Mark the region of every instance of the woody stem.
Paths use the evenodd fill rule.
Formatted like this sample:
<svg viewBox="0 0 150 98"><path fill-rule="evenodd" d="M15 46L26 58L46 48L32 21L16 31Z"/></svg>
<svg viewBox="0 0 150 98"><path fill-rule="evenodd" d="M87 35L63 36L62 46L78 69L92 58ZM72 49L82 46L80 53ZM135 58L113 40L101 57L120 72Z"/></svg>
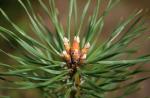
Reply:
<svg viewBox="0 0 150 98"><path fill-rule="evenodd" d="M71 76L71 80L73 81L73 86L74 84L75 88L74 90L73 88L70 94L70 98L75 98L76 96L80 96L80 86L79 88L80 84L80 75L78 73L76 68L75 68Z"/></svg>

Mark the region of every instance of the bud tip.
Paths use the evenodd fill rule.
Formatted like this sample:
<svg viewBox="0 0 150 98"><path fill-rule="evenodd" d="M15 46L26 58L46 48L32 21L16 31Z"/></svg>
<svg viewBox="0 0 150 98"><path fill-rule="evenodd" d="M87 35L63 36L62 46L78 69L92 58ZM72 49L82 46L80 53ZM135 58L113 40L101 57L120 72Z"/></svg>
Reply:
<svg viewBox="0 0 150 98"><path fill-rule="evenodd" d="M76 40L79 44L80 40L79 36L75 36L74 39L75 42Z"/></svg>
<svg viewBox="0 0 150 98"><path fill-rule="evenodd" d="M90 43L89 42L85 44L85 48L90 48Z"/></svg>
<svg viewBox="0 0 150 98"><path fill-rule="evenodd" d="M64 43L68 43L69 41L65 36L63 39Z"/></svg>

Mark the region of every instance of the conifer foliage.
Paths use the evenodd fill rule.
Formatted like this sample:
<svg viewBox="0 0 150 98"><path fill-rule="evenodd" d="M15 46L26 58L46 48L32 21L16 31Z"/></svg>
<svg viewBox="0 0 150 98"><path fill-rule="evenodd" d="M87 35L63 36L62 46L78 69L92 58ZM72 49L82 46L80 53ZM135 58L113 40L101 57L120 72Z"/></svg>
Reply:
<svg viewBox="0 0 150 98"><path fill-rule="evenodd" d="M11 84L6 87L1 86L0 89L29 89L36 88L42 91L43 98L105 98L109 92L117 90L122 89L123 93L116 98L125 98L129 95L138 90L138 84L142 81L147 79L150 77L142 77L138 79L133 79L133 75L134 76L139 73L145 72L145 70L139 69L142 67L138 67L135 69L130 70L129 68L133 66L143 65L150 60L150 56L148 54L133 58L128 57L128 59L122 57L122 55L126 55L126 56L135 54L137 50L133 50L132 47L128 48L127 46L138 37L142 35L142 34L146 29L142 20L143 17L142 10L136 11L127 18L121 21L114 29L103 43L104 44L99 44L99 36L102 31L105 22L104 20L114 6L118 4L119 0L108 0L107 5L105 9L101 15L99 15L99 10L104 0L96 0L96 6L92 14L87 21L85 17L88 15L89 6L94 1L88 0L82 10L82 14L78 15L78 10L77 0L69 0L69 10L67 20L67 28L65 32L64 29L58 17L59 16L57 8L55 5L55 0L47 0L48 4L43 0L38 0L44 13L48 16L55 29L55 32L52 32L43 22L43 18L37 14L38 13L34 10L30 0L18 0L18 1L26 13L31 24L33 32L37 38L32 37L14 22L8 16L3 9L0 9L1 13L14 29L13 31L6 28L0 25L0 34L2 38L11 43L11 39L15 40L18 43L19 47L23 49L23 52L20 52L20 55L15 55L5 52L5 50L0 49L0 52L8 56L12 59L17 62L15 66L10 64L6 64L0 63L0 68L4 68L6 70L0 71L0 79L7 82ZM85 21L87 22L87 28L86 32L82 33L81 32ZM71 31L71 26L73 19L75 28L75 29L72 35ZM7 76L11 77L15 77L17 79L10 79L6 78Z"/></svg>

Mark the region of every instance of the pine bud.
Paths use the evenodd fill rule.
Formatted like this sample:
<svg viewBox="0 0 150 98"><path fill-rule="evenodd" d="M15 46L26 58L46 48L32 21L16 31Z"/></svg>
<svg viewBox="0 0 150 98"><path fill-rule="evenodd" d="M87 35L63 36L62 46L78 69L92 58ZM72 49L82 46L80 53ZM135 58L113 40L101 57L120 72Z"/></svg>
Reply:
<svg viewBox="0 0 150 98"><path fill-rule="evenodd" d="M87 54L83 54L81 57L82 60L85 60L87 56Z"/></svg>
<svg viewBox="0 0 150 98"><path fill-rule="evenodd" d="M80 57L80 45L79 47L80 40L78 36L75 36L74 39L71 50L71 55L73 59L73 62L78 62Z"/></svg>
<svg viewBox="0 0 150 98"><path fill-rule="evenodd" d="M81 51L82 56L83 54L87 54L88 51L90 47L90 43L88 43L90 42L86 43L83 49Z"/></svg>
<svg viewBox="0 0 150 98"><path fill-rule="evenodd" d="M62 55L67 62L71 62L71 58L69 54L64 50L62 53Z"/></svg>
<svg viewBox="0 0 150 98"><path fill-rule="evenodd" d="M69 53L70 49L69 40L65 37L64 36L63 43L64 41L64 46L67 53Z"/></svg>
<svg viewBox="0 0 150 98"><path fill-rule="evenodd" d="M80 40L78 36L75 36L73 42L72 46L72 50L79 50L80 49L79 46Z"/></svg>

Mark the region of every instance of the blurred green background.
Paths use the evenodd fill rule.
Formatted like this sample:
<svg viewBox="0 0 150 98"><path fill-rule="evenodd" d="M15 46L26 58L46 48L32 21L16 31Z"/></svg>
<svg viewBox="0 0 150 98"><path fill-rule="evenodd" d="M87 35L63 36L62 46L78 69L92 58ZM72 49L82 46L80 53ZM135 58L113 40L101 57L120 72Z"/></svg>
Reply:
<svg viewBox="0 0 150 98"><path fill-rule="evenodd" d="M122 2L117 6L113 9L106 19L105 24L103 31L103 32L100 37L100 41L102 41L109 36L110 33L113 29L119 20L126 17L130 14L136 9L142 9L149 10L150 8L150 0L121 0ZM4 9L4 10L9 16L12 20L22 28L32 35L31 29L29 26L29 21L23 9L17 1L18 0L0 0L0 8ZM25 90L21 91L13 90L0 90L0 96L5 96L9 95L13 98L41 98L40 91L39 91L35 89L33 90ZM132 43L131 46L137 47L141 47L140 48L136 55L147 54L145 53L150 53L150 39L148 39L148 36L150 36L150 30L146 32L145 32L142 37ZM68 1L70 0L56 0L56 4L60 13L58 14L60 14L59 18L65 29L66 27L66 20L68 13ZM140 84L141 88L142 89L138 92L130 96L129 98L145 98L145 96L150 96L150 80L146 80L148 81L145 81ZM5 39L0 38L0 48L10 53L17 54L19 50L20 51L21 51L18 47L18 49L13 48L9 43L4 40ZM14 62L6 56L4 54L0 53L0 62L4 62L9 64ZM12 28L2 15L0 15L0 25L8 28L12 29ZM29 0L32 2L33 6L37 11L37 14L41 12L41 8L38 3L37 0ZM78 1L78 5L79 15L80 15L82 10L81 10L85 4L85 2L88 0L76 0ZM150 11L148 11L145 16L145 18L148 29L150 29ZM92 0L92 3L89 10L89 15L93 13L92 12L94 8L95 2L97 0ZM149 72L144 74L140 74L134 77L139 77L150 76ZM112 92L109 98L111 98L111 96L115 96L120 91L114 91L116 92ZM6 86L8 85L3 82L5 81L0 80L0 85ZM150 64L145 64L147 65L144 65L145 68L150 69ZM43 15L45 21L49 21L46 16ZM104 9L105 3L103 4L101 8ZM48 24L47 25L51 28L51 24L46 23ZM26 1L24 0L23 0L21 1ZM46 0L45 0L43 1L48 1ZM12 42L13 44L13 39ZM14 43L16 46L15 42Z"/></svg>

